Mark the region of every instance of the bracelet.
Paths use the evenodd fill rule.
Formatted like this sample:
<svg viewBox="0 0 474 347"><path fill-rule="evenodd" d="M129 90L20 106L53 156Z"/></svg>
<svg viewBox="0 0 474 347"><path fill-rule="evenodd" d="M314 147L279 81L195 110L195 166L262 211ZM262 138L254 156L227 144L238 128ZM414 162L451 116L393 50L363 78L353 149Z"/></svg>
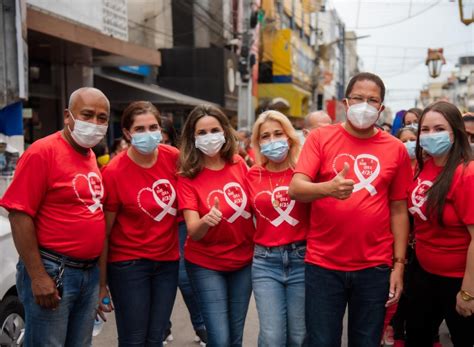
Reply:
<svg viewBox="0 0 474 347"><path fill-rule="evenodd" d="M460 291L461 297L464 301L469 301L474 300L474 296L470 294L470 293L466 291L461 289Z"/></svg>
<svg viewBox="0 0 474 347"><path fill-rule="evenodd" d="M393 263L399 263L405 265L407 264L407 259L405 258L400 258L394 257L393 259Z"/></svg>

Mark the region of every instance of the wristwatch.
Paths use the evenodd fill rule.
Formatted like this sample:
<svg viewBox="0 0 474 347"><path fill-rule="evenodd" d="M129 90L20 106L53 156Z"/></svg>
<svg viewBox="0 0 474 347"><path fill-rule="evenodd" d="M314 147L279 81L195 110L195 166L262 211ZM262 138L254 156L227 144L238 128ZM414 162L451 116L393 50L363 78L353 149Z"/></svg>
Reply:
<svg viewBox="0 0 474 347"><path fill-rule="evenodd" d="M468 292L464 290L460 290L460 292L462 300L467 301L469 301L474 300L474 296L472 295Z"/></svg>

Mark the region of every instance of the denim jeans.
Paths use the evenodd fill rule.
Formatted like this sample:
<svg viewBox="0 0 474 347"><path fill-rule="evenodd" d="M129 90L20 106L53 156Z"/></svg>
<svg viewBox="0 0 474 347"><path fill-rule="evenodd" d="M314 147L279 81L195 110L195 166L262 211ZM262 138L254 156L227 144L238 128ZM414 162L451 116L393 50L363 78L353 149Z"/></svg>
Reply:
<svg viewBox="0 0 474 347"><path fill-rule="evenodd" d="M196 294L207 331L208 337L207 347L215 347L242 346L243 331L249 303L252 289L251 286L251 264L235 271L217 271L208 269L186 261L186 266L191 283Z"/></svg>
<svg viewBox="0 0 474 347"><path fill-rule="evenodd" d="M263 347L270 346L274 347L281 346L303 346L306 334L304 309L305 303L305 268L304 259L306 251L306 246L292 247L288 246L276 247L263 247L256 244L255 248L252 269L252 282L260 325L258 345Z"/></svg>
<svg viewBox="0 0 474 347"><path fill-rule="evenodd" d="M84 270L65 267L63 275L63 294L59 305L55 310L43 308L35 303L31 287L31 280L21 259L17 265L17 288L19 296L25 310L25 322L26 326L24 343L24 347L37 347L46 346L50 347L63 346L73 346L82 347L91 345L92 331L98 303L99 285L99 267ZM42 260L46 271L52 278L59 273L59 264L48 260Z"/></svg>
<svg viewBox="0 0 474 347"><path fill-rule="evenodd" d="M194 330L204 329L205 327L204 321L196 298L194 293L186 271L184 256L184 246L187 235L186 223L182 222L179 225L179 235L180 253L179 274L178 285L190 315L191 320Z"/></svg>
<svg viewBox="0 0 474 347"><path fill-rule="evenodd" d="M348 347L379 347L381 339L385 313L385 304L388 299L390 272L390 268L385 265L349 272L326 269L312 264L306 264L306 323L309 346L314 347L341 347L341 341L343 318L348 305Z"/></svg>
<svg viewBox="0 0 474 347"><path fill-rule="evenodd" d="M177 289L179 261L155 261L142 259L128 261L108 263L108 282L115 308L115 315L119 342L119 346L162 346L163 335L171 313Z"/></svg>
<svg viewBox="0 0 474 347"><path fill-rule="evenodd" d="M459 315L455 309L456 305L456 297L462 285L463 278L444 277L429 273L422 268L415 259L412 267L413 275L413 280L408 304L407 325L406 331L407 335L406 342L406 347L431 347L438 333L439 327L444 318L448 327L452 342L455 347L470 347L474 346L474 316L466 317Z"/></svg>

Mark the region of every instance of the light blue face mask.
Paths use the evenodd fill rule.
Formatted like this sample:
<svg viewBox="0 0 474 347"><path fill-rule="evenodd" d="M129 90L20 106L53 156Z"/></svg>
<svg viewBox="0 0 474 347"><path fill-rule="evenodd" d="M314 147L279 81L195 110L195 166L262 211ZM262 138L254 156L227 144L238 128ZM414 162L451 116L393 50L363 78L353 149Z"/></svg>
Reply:
<svg viewBox="0 0 474 347"><path fill-rule="evenodd" d="M161 141L162 137L161 131L157 131L149 132L145 132L135 133L130 136L132 137L131 142L132 146L139 152L143 154L149 154L153 152Z"/></svg>
<svg viewBox="0 0 474 347"><path fill-rule="evenodd" d="M415 159L416 155L416 151L415 153L416 147L416 141L408 141L404 143L404 144L407 150L408 154L410 158L411 159Z"/></svg>
<svg viewBox="0 0 474 347"><path fill-rule="evenodd" d="M288 139L284 139L282 140L277 140L266 143L261 145L261 154L271 161L279 163L285 160L287 156L289 150Z"/></svg>
<svg viewBox="0 0 474 347"><path fill-rule="evenodd" d="M440 156L447 153L451 149L452 145L448 131L444 131L436 133L428 134L424 134L420 135L420 146L430 155L435 157Z"/></svg>
<svg viewBox="0 0 474 347"><path fill-rule="evenodd" d="M413 123L411 124L406 126L406 127L414 129L417 133L418 131L419 126L418 123Z"/></svg>

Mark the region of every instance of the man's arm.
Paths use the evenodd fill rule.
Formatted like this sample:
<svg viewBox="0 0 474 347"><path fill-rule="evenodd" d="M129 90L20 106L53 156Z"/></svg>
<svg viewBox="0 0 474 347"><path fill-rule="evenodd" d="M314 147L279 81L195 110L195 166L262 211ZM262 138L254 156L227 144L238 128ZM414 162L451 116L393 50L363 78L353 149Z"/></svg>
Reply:
<svg viewBox="0 0 474 347"><path fill-rule="evenodd" d="M390 202L390 211L391 229L393 234L394 240L393 252L394 256L393 270L391 274L390 281L389 299L386 304L387 307L395 303L399 300L403 290L403 275L405 267L404 261L405 261L407 245L408 245L409 225L407 206L406 200L396 200Z"/></svg>
<svg viewBox="0 0 474 347"><path fill-rule="evenodd" d="M47 273L42 262L39 252L34 223L32 217L23 212L17 211L10 211L9 218L12 229L12 234L15 245L20 257L23 262L30 277L32 290L33 295L37 304L45 308L55 309L59 303L60 297L54 281Z"/></svg>
<svg viewBox="0 0 474 347"><path fill-rule="evenodd" d="M311 178L304 174L296 173L293 177L289 187L289 195L291 199L303 202L311 202L317 199L328 197L333 197L342 200L349 198L352 193L354 186L354 180L344 178L349 170L349 165L345 162L343 170L336 175L332 180L326 182L312 183Z"/></svg>

